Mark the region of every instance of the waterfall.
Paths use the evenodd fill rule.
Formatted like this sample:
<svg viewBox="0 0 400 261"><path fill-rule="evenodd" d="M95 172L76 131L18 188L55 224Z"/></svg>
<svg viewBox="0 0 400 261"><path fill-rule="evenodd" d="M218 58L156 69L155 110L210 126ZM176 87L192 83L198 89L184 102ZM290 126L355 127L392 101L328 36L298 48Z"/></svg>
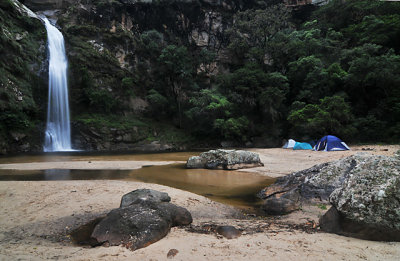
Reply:
<svg viewBox="0 0 400 261"><path fill-rule="evenodd" d="M71 151L71 138L69 112L68 92L67 77L67 71L68 61L65 53L64 40L62 33L57 28L51 24L47 18L43 18L47 32L49 56L49 79L48 100L47 123L46 125L44 151L46 152L63 151Z"/></svg>

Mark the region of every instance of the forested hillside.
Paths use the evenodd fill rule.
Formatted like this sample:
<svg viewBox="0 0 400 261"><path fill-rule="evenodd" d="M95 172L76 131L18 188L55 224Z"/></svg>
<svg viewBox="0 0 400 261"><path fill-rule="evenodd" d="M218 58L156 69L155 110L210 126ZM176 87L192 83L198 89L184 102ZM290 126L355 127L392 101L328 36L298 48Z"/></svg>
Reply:
<svg viewBox="0 0 400 261"><path fill-rule="evenodd" d="M65 36L70 67L69 79L74 141L76 146L87 149L135 149L137 145L157 141L171 145L164 148L184 148L200 146L216 146L225 140L235 145L260 146L280 146L282 139L289 137L302 140L316 139L326 134L336 135L349 142L398 142L400 138L400 3L370 0L330 1L327 5L287 7L279 1L126 1L109 0L95 1L85 0L68 6L57 13L58 23ZM38 105L38 118L44 118L43 105ZM2 106L2 116L11 109Z"/></svg>

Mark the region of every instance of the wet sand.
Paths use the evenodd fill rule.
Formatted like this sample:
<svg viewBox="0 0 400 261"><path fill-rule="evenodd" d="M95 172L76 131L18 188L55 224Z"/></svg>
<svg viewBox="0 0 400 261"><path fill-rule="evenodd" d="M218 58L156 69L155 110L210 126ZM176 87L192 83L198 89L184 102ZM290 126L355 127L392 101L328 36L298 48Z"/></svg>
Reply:
<svg viewBox="0 0 400 261"><path fill-rule="evenodd" d="M172 259L179 260L400 260L400 242L373 242L324 233L320 232L313 224L325 210L315 206L311 206L287 216L276 218L262 218L242 216L233 208L192 193L159 185L125 181L97 180L93 181L0 181L0 260L166 260L168 251L175 248L180 252ZM122 247L101 247L91 248L74 245L67 235L69 231L118 206L122 195L138 188L151 188L169 193L174 203L187 208L193 214L194 222L191 230L184 228L173 228L167 237L145 248L133 252ZM361 151L362 147L376 149L368 153L392 155L400 146L359 146L348 152L328 152L296 151L277 149L252 149L260 154L264 167L249 170L265 175L274 176L285 175L295 170L303 169L319 163L330 161ZM205 224L232 225L244 229L243 235L236 239L224 239L212 233L205 234L196 232L196 228L200 228ZM93 168L93 163L85 162L85 166ZM48 168L55 168L53 163L46 163ZM140 166L143 162L125 163ZM72 167L76 162L68 162L68 169ZM118 166L123 163L112 161ZM104 162L101 169L109 163ZM153 160L150 165L156 165Z"/></svg>

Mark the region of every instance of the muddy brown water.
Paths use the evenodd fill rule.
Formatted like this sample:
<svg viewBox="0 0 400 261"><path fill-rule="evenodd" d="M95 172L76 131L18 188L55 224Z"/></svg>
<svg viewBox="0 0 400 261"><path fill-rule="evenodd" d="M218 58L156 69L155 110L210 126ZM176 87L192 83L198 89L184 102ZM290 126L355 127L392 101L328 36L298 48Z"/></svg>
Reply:
<svg viewBox="0 0 400 261"><path fill-rule="evenodd" d="M204 196L221 203L228 204L237 207L250 213L254 213L261 202L254 196L258 191L274 182L274 179L249 172L199 169L186 169L183 162L180 164L174 164L154 166L145 166L139 169L131 170L84 170L62 169L36 170L0 170L0 181L31 181L54 180L114 180L137 181L158 184L180 189ZM84 161L107 160L134 160L157 161L186 161L190 156L200 154L197 152L179 152L177 153L141 154L95 155L63 154L14 156L9 158L4 157L0 159L0 163L12 163L68 161L73 161L80 160Z"/></svg>
<svg viewBox="0 0 400 261"><path fill-rule="evenodd" d="M146 161L186 161L189 157L198 155L202 152L176 152L154 153L130 153L120 152L122 153L114 152L111 153L107 152L82 152L77 151L73 152L44 153L19 155L0 156L0 164L24 163L37 162L53 162L76 161Z"/></svg>

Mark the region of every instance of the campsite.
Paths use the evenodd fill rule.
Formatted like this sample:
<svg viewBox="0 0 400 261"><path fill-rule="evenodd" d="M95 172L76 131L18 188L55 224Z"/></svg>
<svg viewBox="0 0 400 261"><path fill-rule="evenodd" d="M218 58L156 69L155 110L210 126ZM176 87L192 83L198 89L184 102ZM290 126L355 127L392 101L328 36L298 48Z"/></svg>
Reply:
<svg viewBox="0 0 400 261"><path fill-rule="evenodd" d="M359 0L4 0L0 1L0 260L73 260L77 261L170 260L400 260L400 24L400 1Z"/></svg>
<svg viewBox="0 0 400 261"><path fill-rule="evenodd" d="M295 140L291 139L290 139L284 144L282 148L286 149L301 150L312 150L312 149L316 151L337 151L350 150L350 149L347 145L347 144L337 137L332 135L326 135L319 140L315 142L313 141L308 143L306 142L296 142Z"/></svg>

